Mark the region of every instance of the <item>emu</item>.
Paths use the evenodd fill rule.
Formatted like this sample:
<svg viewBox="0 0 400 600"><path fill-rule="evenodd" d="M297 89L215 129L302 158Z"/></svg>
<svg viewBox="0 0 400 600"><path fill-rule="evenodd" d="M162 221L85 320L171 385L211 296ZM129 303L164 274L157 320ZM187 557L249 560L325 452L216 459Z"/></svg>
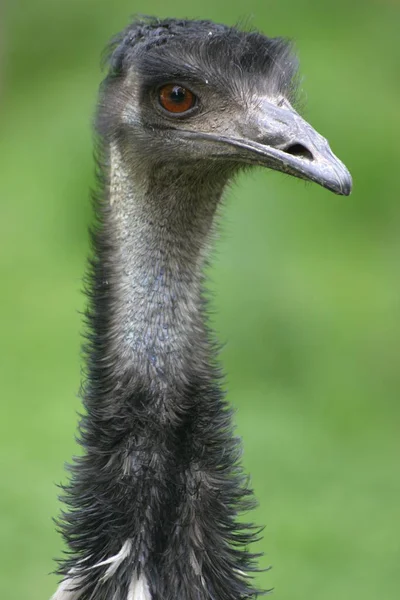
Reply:
<svg viewBox="0 0 400 600"><path fill-rule="evenodd" d="M232 433L231 412L222 392L216 342L207 324L207 305L204 295L203 268L213 231L214 217L226 186L241 170L260 165L315 182L340 195L351 193L351 176L324 139L295 111L297 64L287 41L206 21L145 18L134 21L112 41L107 57L108 73L101 86L96 123L100 190L95 200L96 223L92 233L93 250L87 282L89 300L86 357L87 372L82 393L85 412L78 431L84 454L74 459L62 499L67 505L58 522L69 551L58 567L62 580L52 600L238 600L255 597L259 592L251 581L258 557L248 548L260 530L236 519L239 512L254 506L253 494L240 466L240 443Z"/></svg>

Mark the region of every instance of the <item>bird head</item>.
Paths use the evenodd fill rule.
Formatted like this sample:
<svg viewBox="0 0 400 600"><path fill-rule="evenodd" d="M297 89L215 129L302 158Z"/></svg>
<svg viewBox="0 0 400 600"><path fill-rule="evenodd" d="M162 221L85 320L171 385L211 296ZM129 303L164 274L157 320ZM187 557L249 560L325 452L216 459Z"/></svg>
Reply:
<svg viewBox="0 0 400 600"><path fill-rule="evenodd" d="M113 141L119 141L124 150L138 162L155 165L172 163L198 170L203 164L214 170L235 170L247 165L263 166L314 182L338 194L347 195L351 193L352 179L344 164L333 154L327 140L295 111L297 62L287 41L208 22L147 19L133 23L112 42L108 58L110 71L102 86L98 120L99 131Z"/></svg>

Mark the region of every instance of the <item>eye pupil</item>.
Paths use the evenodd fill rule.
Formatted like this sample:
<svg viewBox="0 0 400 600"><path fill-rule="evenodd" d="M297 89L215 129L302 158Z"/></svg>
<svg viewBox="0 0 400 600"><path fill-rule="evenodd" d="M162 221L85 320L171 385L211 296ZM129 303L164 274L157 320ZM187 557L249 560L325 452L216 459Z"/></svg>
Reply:
<svg viewBox="0 0 400 600"><path fill-rule="evenodd" d="M172 89L170 96L171 101L175 102L176 103L180 103L184 102L186 95L186 90L183 88L179 86L174 86Z"/></svg>
<svg viewBox="0 0 400 600"><path fill-rule="evenodd" d="M195 105L196 97L191 91L177 84L168 84L161 87L159 91L159 101L162 107L167 111L171 113L181 114L187 112Z"/></svg>

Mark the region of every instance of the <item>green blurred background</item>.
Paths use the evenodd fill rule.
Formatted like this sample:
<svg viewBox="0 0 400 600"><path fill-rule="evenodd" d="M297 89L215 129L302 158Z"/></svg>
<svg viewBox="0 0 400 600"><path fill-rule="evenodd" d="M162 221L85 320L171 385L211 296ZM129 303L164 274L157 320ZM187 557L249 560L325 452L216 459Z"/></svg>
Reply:
<svg viewBox="0 0 400 600"><path fill-rule="evenodd" d="M260 548L267 554L261 565L273 564L273 570L259 576L260 585L275 588L276 599L391 600L400 598L399 356L400 344L400 206L399 181L400 9L397 0L334 1L302 0L203 0L199 5L177 0L14 0L3 7L1 16L0 177L1 355L0 359L2 407L0 438L2 465L0 507L0 600L46 600L56 587L52 558L60 555L62 545L51 519L59 510L55 483L65 479L63 464L78 450L74 441L80 376L81 282L87 251L87 226L91 218L87 189L92 183L91 121L100 77L99 55L110 36L125 26L133 13L207 18L232 24L243 18L269 35L284 35L295 39L300 58L307 117L327 138L354 175L354 194L349 198L336 197L319 187L263 170L241 178L229 194L211 274L216 328L225 346L222 356L231 401L237 408L237 428L244 441L244 459L261 506L253 517L267 528Z"/></svg>

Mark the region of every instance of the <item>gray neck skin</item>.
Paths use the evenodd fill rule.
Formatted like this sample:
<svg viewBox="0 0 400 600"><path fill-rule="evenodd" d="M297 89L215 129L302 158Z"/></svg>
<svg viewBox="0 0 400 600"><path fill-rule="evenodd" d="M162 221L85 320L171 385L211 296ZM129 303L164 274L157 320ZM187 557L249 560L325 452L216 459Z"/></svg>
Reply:
<svg viewBox="0 0 400 600"><path fill-rule="evenodd" d="M209 346L205 330L201 296L202 270L215 212L228 176L220 171L216 178L192 165L174 173L171 164L142 173L132 169L116 145L112 145L110 159L110 217L114 246L114 308L111 334L122 364L133 364L145 385L157 393L168 393L168 387L185 385L186 365L204 372L210 359Z"/></svg>

